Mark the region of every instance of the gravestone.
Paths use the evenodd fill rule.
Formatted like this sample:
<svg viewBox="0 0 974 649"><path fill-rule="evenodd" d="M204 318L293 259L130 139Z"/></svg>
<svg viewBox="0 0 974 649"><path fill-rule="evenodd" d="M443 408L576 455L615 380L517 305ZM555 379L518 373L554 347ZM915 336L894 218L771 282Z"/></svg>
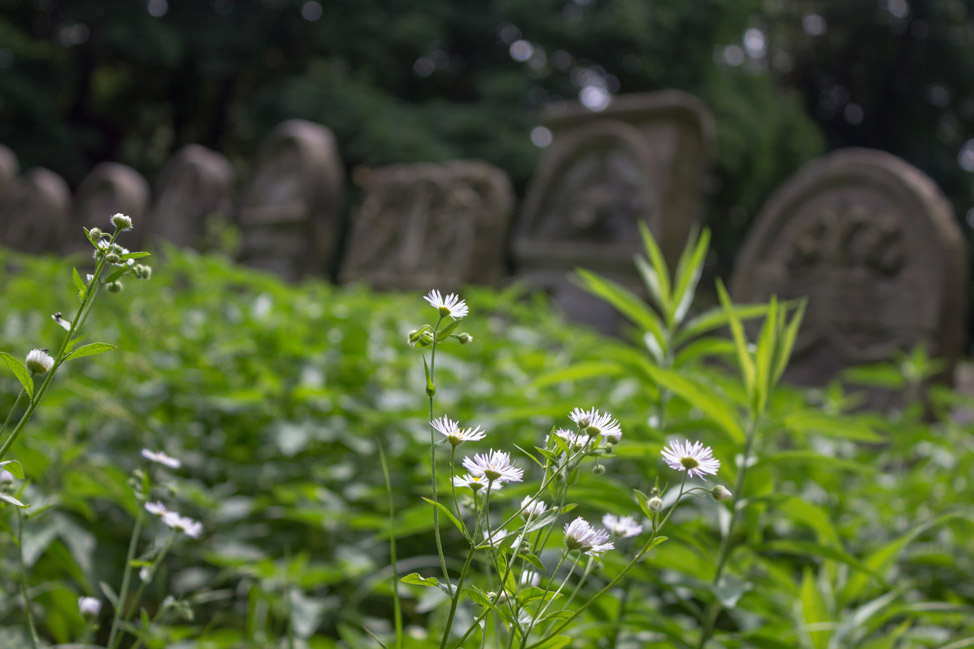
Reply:
<svg viewBox="0 0 974 649"><path fill-rule="evenodd" d="M643 250L637 223L644 222L654 235L672 269L700 212L703 179L714 138L713 117L699 99L678 91L617 96L607 109L594 113L576 102L554 103L546 109L541 120L552 133L552 144L544 150L521 211L513 248L518 274L548 291L570 317L611 332L619 327L619 317L612 308L569 283L569 276L576 267L587 268L639 291L641 284L631 258Z"/></svg>
<svg viewBox="0 0 974 649"><path fill-rule="evenodd" d="M2 197L5 191L16 177L19 171L19 164L17 159L13 152L7 147L0 145L0 197Z"/></svg>
<svg viewBox="0 0 974 649"><path fill-rule="evenodd" d="M157 181L155 202L147 226L150 233L181 246L199 248L203 244L210 222L227 222L232 214L233 169L224 156L200 145L190 144L178 150L163 168Z"/></svg>
<svg viewBox="0 0 974 649"><path fill-rule="evenodd" d="M328 275L334 270L340 229L340 209L342 204L344 173L335 141L331 131L323 126L302 120L290 120L279 125L266 136L260 147L255 171L240 208L238 218L243 234L241 260L251 265L275 272L288 280L307 274Z"/></svg>
<svg viewBox="0 0 974 649"><path fill-rule="evenodd" d="M41 168L33 168L11 182L0 203L0 244L11 249L34 254L60 252L64 250L67 236L75 235L84 242L83 233L80 229L73 231L70 215L71 195L66 182L54 172Z"/></svg>
<svg viewBox="0 0 974 649"><path fill-rule="evenodd" d="M123 235L119 243L132 250L141 250L145 239L148 225L146 219L149 203L149 186L143 176L130 167L115 162L107 162L96 165L81 182L76 191L73 220L79 231L81 227L98 227L108 232L112 232L111 217L118 212L133 218L133 230ZM81 237L79 246L87 245Z"/></svg>
<svg viewBox="0 0 974 649"><path fill-rule="evenodd" d="M480 161L454 161L441 164L410 164L394 165L363 171L362 179L364 198L352 217L351 232L342 264L341 281L363 280L375 287L385 289L426 289L434 287L444 291L455 291L467 283L496 284L505 276L504 245L514 200L510 180L501 169Z"/></svg>
<svg viewBox="0 0 974 649"><path fill-rule="evenodd" d="M774 294L784 299L808 297L808 305L786 377L799 384L822 385L847 367L892 359L897 352L925 342L928 352L945 360L949 374L961 350L964 338L967 273L966 243L946 198L929 177L899 158L883 151L847 148L810 162L772 196L760 213L741 251L732 284L733 297L742 302L762 302Z"/></svg>

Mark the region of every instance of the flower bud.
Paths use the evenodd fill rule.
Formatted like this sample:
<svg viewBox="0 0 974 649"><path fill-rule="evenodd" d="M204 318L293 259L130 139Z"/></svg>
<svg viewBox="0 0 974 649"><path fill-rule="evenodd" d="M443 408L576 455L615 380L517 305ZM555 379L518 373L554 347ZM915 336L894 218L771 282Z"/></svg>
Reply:
<svg viewBox="0 0 974 649"><path fill-rule="evenodd" d="M712 498L716 501L722 501L730 499L732 497L732 493L728 489L721 485L717 485L710 490Z"/></svg>
<svg viewBox="0 0 974 649"><path fill-rule="evenodd" d="M658 512L662 509L663 505L662 499L658 496L653 496L648 499L647 503L647 507L650 511L654 512Z"/></svg>
<svg viewBox="0 0 974 649"><path fill-rule="evenodd" d="M35 349L28 353L26 360L26 365L29 371L34 374L41 375L45 374L53 368L54 360L45 350Z"/></svg>
<svg viewBox="0 0 974 649"><path fill-rule="evenodd" d="M428 331L424 331L420 337L420 345L427 346L432 344L434 340L432 333Z"/></svg>
<svg viewBox="0 0 974 649"><path fill-rule="evenodd" d="M119 255L111 251L106 257L106 261L111 264L118 264L122 261Z"/></svg>
<svg viewBox="0 0 974 649"><path fill-rule="evenodd" d="M468 344L473 341L473 337L470 333L463 332L457 335L457 339L460 343L460 344L464 345Z"/></svg>
<svg viewBox="0 0 974 649"><path fill-rule="evenodd" d="M105 287L110 293L118 293L122 291L123 286L120 281L117 280L106 284Z"/></svg>
<svg viewBox="0 0 974 649"><path fill-rule="evenodd" d="M120 213L116 213L111 220L116 229L123 231L132 229L132 219L128 216L124 215Z"/></svg>
<svg viewBox="0 0 974 649"><path fill-rule="evenodd" d="M593 473L596 475L601 475L605 473L606 469L604 465L600 464L596 464L593 468Z"/></svg>
<svg viewBox="0 0 974 649"><path fill-rule="evenodd" d="M92 239L98 241L104 234L102 230L96 227L89 229L89 234Z"/></svg>
<svg viewBox="0 0 974 649"><path fill-rule="evenodd" d="M420 338L421 334L420 330L413 329L409 331L407 335L407 344L414 345Z"/></svg>

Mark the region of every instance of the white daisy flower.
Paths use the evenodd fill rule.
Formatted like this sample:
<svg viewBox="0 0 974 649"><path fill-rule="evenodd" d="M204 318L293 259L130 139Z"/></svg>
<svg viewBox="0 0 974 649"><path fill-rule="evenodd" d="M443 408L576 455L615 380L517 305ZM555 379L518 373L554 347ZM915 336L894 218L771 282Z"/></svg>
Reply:
<svg viewBox="0 0 974 649"><path fill-rule="evenodd" d="M54 358L49 355L46 351L39 349L33 349L28 354L26 358L26 365L28 370L34 374L43 375L50 371L54 365Z"/></svg>
<svg viewBox="0 0 974 649"><path fill-rule="evenodd" d="M521 586L534 587L538 587L540 583L541 577L539 573L530 570L526 570L521 575L520 580Z"/></svg>
<svg viewBox="0 0 974 649"><path fill-rule="evenodd" d="M642 526L638 525L635 519L631 516L624 516L620 517L610 514L606 514L602 520L603 526L617 537L626 538L639 535L642 531Z"/></svg>
<svg viewBox="0 0 974 649"><path fill-rule="evenodd" d="M563 429L557 429L554 434L565 441L569 448L580 448L588 441L588 437L575 432Z"/></svg>
<svg viewBox="0 0 974 649"><path fill-rule="evenodd" d="M614 545L609 539L609 533L604 530L597 530L581 517L579 517L564 526L565 544L569 551L579 550L590 556L596 557L602 552L614 549Z"/></svg>
<svg viewBox="0 0 974 649"><path fill-rule="evenodd" d="M153 502L148 502L145 504L145 508L150 514L161 517L169 513L169 511L164 504L160 501Z"/></svg>
<svg viewBox="0 0 974 649"><path fill-rule="evenodd" d="M602 413L594 408L589 411L586 411L580 408L575 408L569 416L576 424L579 428L580 433L586 434L590 436L601 435L606 438L611 438L618 442L621 438L622 432L620 424L608 413Z"/></svg>
<svg viewBox="0 0 974 649"><path fill-rule="evenodd" d="M169 456L161 451L156 452L143 448L140 454L146 459L163 465L173 469L177 469L181 466L181 462L177 459Z"/></svg>
<svg viewBox="0 0 974 649"><path fill-rule="evenodd" d="M452 420L445 416L430 422L431 426L437 431L446 437L454 448L455 447L465 441L476 441L484 438L486 434L479 426L474 428L463 429L459 428L458 422Z"/></svg>
<svg viewBox="0 0 974 649"><path fill-rule="evenodd" d="M202 534L203 529L201 523L190 518L182 516L175 512L170 511L162 516L162 522L171 528L197 540Z"/></svg>
<svg viewBox="0 0 974 649"><path fill-rule="evenodd" d="M541 500L534 500L530 495L522 499L520 516L526 520L530 518L536 519L546 512L547 508L547 504Z"/></svg>
<svg viewBox="0 0 974 649"><path fill-rule="evenodd" d="M710 447L706 447L699 441L691 443L687 440L683 442L675 441L663 449L661 455L670 468L680 471L685 471L690 478L698 476L705 480L704 475L716 475L720 466L720 461L714 458Z"/></svg>
<svg viewBox="0 0 974 649"><path fill-rule="evenodd" d="M469 474L463 477L457 476L453 477L453 485L456 487L467 487L476 492L487 487L491 480L482 475L471 475ZM496 491L502 488L502 483L497 482L492 486L492 491Z"/></svg>
<svg viewBox="0 0 974 649"><path fill-rule="evenodd" d="M459 299L458 295L452 293L444 297L436 290L432 290L424 299L432 306L437 309L441 317L449 316L457 320L461 319L468 314L468 308L464 300Z"/></svg>
<svg viewBox="0 0 974 649"><path fill-rule="evenodd" d="M492 450L487 454L476 454L472 457L465 457L462 464L471 474L483 476L492 482L502 483L507 482L521 482L523 478L523 469L518 468L511 464L510 457L507 452Z"/></svg>
<svg viewBox="0 0 974 649"><path fill-rule="evenodd" d="M85 596L78 597L78 605L79 613L83 616L89 615L93 617L99 615L101 608L101 602L99 599Z"/></svg>

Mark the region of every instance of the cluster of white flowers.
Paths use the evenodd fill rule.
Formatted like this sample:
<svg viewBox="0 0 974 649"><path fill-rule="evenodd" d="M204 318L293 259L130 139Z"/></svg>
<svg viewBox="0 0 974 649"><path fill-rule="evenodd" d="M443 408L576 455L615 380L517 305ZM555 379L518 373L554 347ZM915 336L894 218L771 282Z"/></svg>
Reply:
<svg viewBox="0 0 974 649"><path fill-rule="evenodd" d="M484 477L491 483L502 484L508 482L521 482L523 478L523 469L518 468L512 464L509 453L492 449L486 454L477 453L472 457L465 457L462 463L463 467L467 469L471 475Z"/></svg>
<svg viewBox="0 0 974 649"><path fill-rule="evenodd" d="M189 517L181 516L178 512L170 511L161 501L147 502L145 508L149 513L160 518L164 525L193 538L198 539L202 535L203 529L202 524Z"/></svg>
<svg viewBox="0 0 974 649"><path fill-rule="evenodd" d="M180 468L181 464L179 460L168 455L162 451L153 451L143 448L141 452L141 456L148 460L165 466L174 469Z"/></svg>
<svg viewBox="0 0 974 649"><path fill-rule="evenodd" d="M621 425L608 413L603 413L593 408L588 411L576 407L569 416L579 429L579 433L592 437L598 435L616 442L620 441L622 434Z"/></svg>

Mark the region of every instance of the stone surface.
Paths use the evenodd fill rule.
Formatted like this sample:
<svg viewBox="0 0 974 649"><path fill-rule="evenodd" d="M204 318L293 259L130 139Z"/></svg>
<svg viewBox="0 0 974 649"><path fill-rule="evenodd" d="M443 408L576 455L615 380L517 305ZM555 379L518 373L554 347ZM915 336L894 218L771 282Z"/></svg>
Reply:
<svg viewBox="0 0 974 649"><path fill-rule="evenodd" d="M765 301L772 293L786 299L808 296L808 308L786 376L799 384L822 385L846 367L886 360L924 341L930 354L946 359L949 372L962 349L966 320L967 246L947 200L929 177L895 156L876 150L842 149L808 164L773 195L758 217L742 249L732 283L733 297L742 302Z"/></svg>
<svg viewBox="0 0 974 649"><path fill-rule="evenodd" d="M234 174L231 165L224 156L203 146L190 144L177 151L162 169L156 184L155 200L147 226L150 233L182 246L200 248L203 244L211 221L226 222L232 218L233 199L232 195Z"/></svg>
<svg viewBox="0 0 974 649"><path fill-rule="evenodd" d="M28 253L55 253L63 250L68 236L72 233L70 213L71 197L67 183L54 172L41 168L33 168L12 181L0 202L0 243L6 247ZM83 233L79 228L75 234L83 242Z"/></svg>
<svg viewBox="0 0 974 649"><path fill-rule="evenodd" d="M362 173L363 201L352 217L351 232L342 264L341 281L364 280L376 288L455 291L467 283L496 284L506 275L504 246L514 201L510 180L502 170L483 162L470 160L435 164L403 164L367 170Z"/></svg>
<svg viewBox="0 0 974 649"><path fill-rule="evenodd" d="M300 120L290 120L279 125L266 136L260 147L254 175L249 184L238 214L238 220L243 232L241 260L251 265L273 271L286 278L293 279L308 274L328 276L334 271L341 224L340 213L343 197L344 173L335 140L330 130L318 124Z"/></svg>
<svg viewBox="0 0 974 649"><path fill-rule="evenodd" d="M571 318L613 331L619 322L612 309L570 285L567 279L574 268L584 267L638 289L641 285L631 258L643 250L637 222L646 223L658 241L669 264L674 267L690 231L699 216L703 177L714 141L713 117L699 99L676 90L653 93L617 96L604 111L592 112L573 101L549 106L541 119L553 134L552 144L545 149L520 213L514 245L514 255L519 274L549 291Z"/></svg>
<svg viewBox="0 0 974 649"><path fill-rule="evenodd" d="M16 156L10 149L0 144L0 196L2 196L7 187L11 184L16 177L19 171L19 164Z"/></svg>
<svg viewBox="0 0 974 649"><path fill-rule="evenodd" d="M131 217L134 225L133 230L122 235L120 244L131 250L141 250L147 231L147 214L150 196L148 183L143 176L130 167L115 162L106 162L96 165L81 182L78 187L75 196L73 221L79 232L81 227L98 227L109 232L113 231L109 220L114 214L121 213ZM77 245L81 247L89 246L81 236Z"/></svg>

